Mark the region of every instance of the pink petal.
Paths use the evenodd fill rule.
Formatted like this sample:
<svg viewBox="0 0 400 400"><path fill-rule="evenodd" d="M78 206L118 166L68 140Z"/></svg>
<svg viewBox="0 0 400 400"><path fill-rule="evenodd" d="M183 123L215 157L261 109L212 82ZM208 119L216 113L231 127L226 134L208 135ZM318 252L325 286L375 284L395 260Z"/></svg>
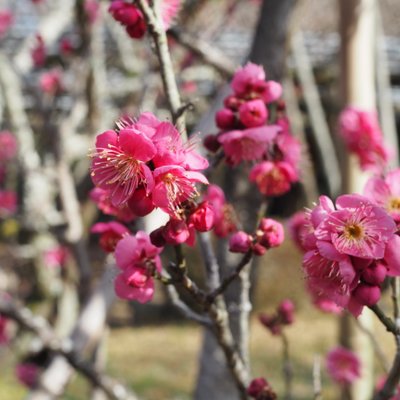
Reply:
<svg viewBox="0 0 400 400"><path fill-rule="evenodd" d="M139 258L138 248L138 244L137 239L133 236L127 236L120 240L117 245L115 249L115 257L117 265L120 269L125 269L135 263Z"/></svg>
<svg viewBox="0 0 400 400"><path fill-rule="evenodd" d="M108 130L97 136L96 141L96 148L99 149L108 149L110 145L111 146L117 146L118 144L118 135L115 131L111 130Z"/></svg>
<svg viewBox="0 0 400 400"><path fill-rule="evenodd" d="M119 137L121 149L126 153L130 155L134 158L141 161L146 162L150 161L154 157L156 153L156 148L151 139L144 135L140 132L132 129L124 129L120 131Z"/></svg>

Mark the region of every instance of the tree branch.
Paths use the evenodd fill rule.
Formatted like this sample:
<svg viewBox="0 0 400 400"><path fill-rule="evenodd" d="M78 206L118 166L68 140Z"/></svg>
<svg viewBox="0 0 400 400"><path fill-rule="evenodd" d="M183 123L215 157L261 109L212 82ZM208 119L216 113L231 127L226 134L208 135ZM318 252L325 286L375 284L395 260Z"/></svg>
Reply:
<svg viewBox="0 0 400 400"><path fill-rule="evenodd" d="M212 292L207 296L207 300L211 303L215 300L216 297L224 292L227 288L235 279L239 277L240 274L243 269L251 260L253 256L253 253L250 249L243 257L232 273L223 280L219 287L218 287Z"/></svg>
<svg viewBox="0 0 400 400"><path fill-rule="evenodd" d="M90 363L82 359L79 353L73 346L72 340L60 340L50 327L45 319L39 316L34 316L29 309L25 308L19 307L14 303L9 300L3 301L4 297L0 296L0 314L15 321L24 329L35 333L39 338L44 346L53 352L61 355L80 373L87 379L100 388L112 399L117 400L128 399L133 400L137 398L135 395L129 393L127 389L120 383L96 370Z"/></svg>
<svg viewBox="0 0 400 400"><path fill-rule="evenodd" d="M220 73L227 78L231 78L234 73L235 73L236 67L232 61L220 51L216 49L216 47L210 45L205 41L191 35L176 27L174 27L168 31L168 35L172 37L180 44L191 51L207 64L215 68Z"/></svg>
<svg viewBox="0 0 400 400"><path fill-rule="evenodd" d="M164 89L166 94L173 120L184 139L187 139L187 136L184 115L179 115L179 111L182 105L180 96L176 82L172 62L169 51L166 33L162 25L161 19L155 7L150 5L146 0L136 0L141 9L145 17L151 35L154 41L155 45L156 54L159 61Z"/></svg>

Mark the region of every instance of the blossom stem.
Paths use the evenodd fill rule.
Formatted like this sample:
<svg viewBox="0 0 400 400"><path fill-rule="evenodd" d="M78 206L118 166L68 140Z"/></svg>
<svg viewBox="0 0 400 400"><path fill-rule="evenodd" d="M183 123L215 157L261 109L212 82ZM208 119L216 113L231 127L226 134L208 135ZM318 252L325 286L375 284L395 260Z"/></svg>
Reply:
<svg viewBox="0 0 400 400"><path fill-rule="evenodd" d="M176 82L171 58L167 41L167 37L160 18L155 6L150 4L147 0L137 0L137 3L141 9L148 25L150 33L154 41L155 45L156 54L159 61L161 71L161 75L165 92L168 102L173 122L175 123L183 138L187 140L187 136L185 122L185 115L180 113L181 105L182 107L181 100Z"/></svg>

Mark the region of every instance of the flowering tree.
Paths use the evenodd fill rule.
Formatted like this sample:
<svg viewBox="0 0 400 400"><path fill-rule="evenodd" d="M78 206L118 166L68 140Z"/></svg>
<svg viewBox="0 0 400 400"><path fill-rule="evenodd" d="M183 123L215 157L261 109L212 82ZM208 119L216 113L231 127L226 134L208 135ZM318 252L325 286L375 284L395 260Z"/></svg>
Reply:
<svg viewBox="0 0 400 400"><path fill-rule="evenodd" d="M0 287L0 344L12 344L15 325L34 334L39 340L39 347L22 358L16 369L16 377L30 389L29 399L52 399L61 396L75 369L111 399L134 399L138 397L91 361L106 325L106 314L115 297L144 304L150 301L164 285L171 301L184 316L204 326L217 348L229 383L221 395L230 398L269 400L278 398L272 382L263 377L252 378L248 348L251 270L256 270L256 259L284 242L284 226L270 215L269 203L290 191L302 178L301 155L303 146L293 132L281 83L271 79L263 67L251 61L232 71L217 51L208 53L194 38L186 39L178 29L168 34L179 12L191 14L180 1L112 1L104 8L94 0L78 1L74 5L76 42L67 36L61 39L52 55L41 32L33 36L28 53L38 78L33 92L39 99L39 128L55 143L42 149L35 133L35 118L26 114L20 81L7 59L1 54L0 78L9 119L0 135L0 219L9 220L21 206L19 217L25 233L32 243L39 239L46 244L32 250L39 259L38 285L50 292L51 313L45 318L29 312L11 278ZM398 277L400 273L399 241L399 170L386 170L390 152L385 147L376 114L349 106L339 117L340 132L348 150L358 156L361 167L374 172L362 194L344 194L333 200L324 194L313 208L296 214L289 224L294 240L304 253L303 268L307 290L318 309L335 313L350 312L356 319L364 307L371 308L385 328L399 340ZM102 35L95 36L107 12L110 31L121 26L114 39L122 52L135 40L141 53L153 49L155 57L147 60L161 76L162 86L154 84L154 96L164 101L168 114L145 109L128 116L116 109L117 121L114 126L103 108L107 101L102 88L107 74ZM195 53L224 76L232 75L218 110L214 113L216 132L202 132L200 140L185 121L194 104L182 100L171 53L177 42L190 51L181 64L182 69ZM101 280L95 281L80 201L79 184L86 185L86 172L79 178L81 153L74 159L68 151L70 131L78 131L81 123L90 134L76 140L89 150L91 190L88 195L101 213L100 222L91 217L90 230L107 256ZM282 342L284 397L293 399L293 375L286 326L294 323L295 306L290 299L284 299L273 314L261 313L258 321ZM347 387L360 377L360 360L354 352L338 346L327 355L327 371L340 386ZM377 399L395 398L400 373L398 352L385 380L377 388ZM217 184L219 167L230 177L236 190L244 180L250 191L243 210L230 189ZM387 316L378 304L389 283L393 290L394 320ZM17 159L24 188L9 191L13 159ZM6 10L0 16L0 35L6 35L14 16ZM316 361L313 381L314 398L319 398L321 390L319 367ZM192 273L201 267L205 282L196 281ZM188 255L197 246L201 257L196 263ZM287 14L291 2L281 2L282 12ZM265 15L272 5L265 2L261 13ZM263 16L256 30L263 30ZM41 1L34 1L36 7L44 7ZM253 51L260 45L257 35ZM238 311L235 317L232 298ZM195 397L203 398L198 388ZM92 62L84 62L90 53Z"/></svg>

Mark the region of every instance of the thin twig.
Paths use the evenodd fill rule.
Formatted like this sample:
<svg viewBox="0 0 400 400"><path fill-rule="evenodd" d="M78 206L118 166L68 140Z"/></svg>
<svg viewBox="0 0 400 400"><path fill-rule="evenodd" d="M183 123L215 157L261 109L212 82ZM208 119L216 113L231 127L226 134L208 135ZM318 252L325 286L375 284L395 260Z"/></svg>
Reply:
<svg viewBox="0 0 400 400"><path fill-rule="evenodd" d="M79 353L74 349L73 344L70 340L60 340L55 334L44 318L38 316L34 316L29 309L18 306L9 300L5 301L0 296L0 314L15 321L24 329L35 333L40 339L43 345L53 352L61 355L79 372L91 382L102 389L111 399L119 400L124 399L136 399L136 396L129 393L127 389L120 383L94 369L92 364L82 359Z"/></svg>
<svg viewBox="0 0 400 400"><path fill-rule="evenodd" d="M392 319L391 319L385 315L378 305L374 305L369 307L375 314L385 327L386 327L387 331L392 333L396 336L399 332L399 330L396 326Z"/></svg>
<svg viewBox="0 0 400 400"><path fill-rule="evenodd" d="M171 113L173 122L175 123L183 138L187 140L187 137L184 114L179 116L179 111L182 105L180 96L175 78L175 76L168 46L167 37L160 18L156 8L148 3L147 0L136 0L144 15L149 28L149 31L154 40L156 52L160 66L162 79L164 88Z"/></svg>
<svg viewBox="0 0 400 400"><path fill-rule="evenodd" d="M379 343L374 335L368 328L363 325L359 319L356 319L355 321L360 330L367 335L370 340L373 347L376 355L379 360L381 365L383 369L386 374L389 372L390 366L388 361Z"/></svg>
<svg viewBox="0 0 400 400"><path fill-rule="evenodd" d="M168 285L167 290L169 297L172 303L182 314L182 315L191 320L195 321L204 326L211 329L212 325L211 321L209 318L194 311L185 303L181 299L174 285Z"/></svg>
<svg viewBox="0 0 400 400"><path fill-rule="evenodd" d="M180 29L175 27L168 31L168 35L172 37L180 44L188 49L202 59L207 64L215 68L219 72L227 78L231 78L236 69L235 65L225 54L201 39L184 32Z"/></svg>
<svg viewBox="0 0 400 400"><path fill-rule="evenodd" d="M392 327L390 331L395 335L396 349L396 354L391 368L386 381L382 389L375 395L375 400L386 400L391 398L396 394L398 385L400 380L400 324L399 289L399 285L398 278L393 278L391 282L393 306L395 322L385 316L383 312L378 308L377 309L380 313L380 317L371 306L370 308L378 315L378 317L384 324L389 331L388 326Z"/></svg>
<svg viewBox="0 0 400 400"><path fill-rule="evenodd" d="M211 303L215 300L216 297L224 292L227 288L240 274L243 269L251 260L253 256L253 253L250 249L243 257L238 264L232 273L223 280L219 287L218 287L212 292L207 296L207 300Z"/></svg>

